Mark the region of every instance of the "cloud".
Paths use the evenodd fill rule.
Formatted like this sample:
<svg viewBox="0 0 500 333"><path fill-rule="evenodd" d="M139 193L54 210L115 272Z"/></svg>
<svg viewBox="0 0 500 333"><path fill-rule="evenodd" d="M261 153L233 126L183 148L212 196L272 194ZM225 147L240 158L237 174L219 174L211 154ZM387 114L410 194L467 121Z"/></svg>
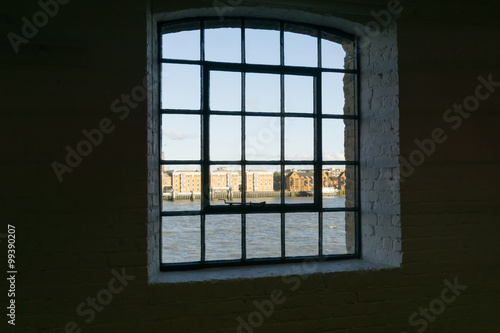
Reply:
<svg viewBox="0 0 500 333"><path fill-rule="evenodd" d="M313 155L309 154L299 153L288 153L290 154L286 154L285 158L287 159L294 160L311 160L313 159ZM324 156L323 160L326 161L337 161L337 160L341 161L345 160L344 153L334 152L332 153L325 153Z"/></svg>
<svg viewBox="0 0 500 333"><path fill-rule="evenodd" d="M331 153L325 153L324 156L324 160L345 160L345 157L343 153L335 152Z"/></svg>
<svg viewBox="0 0 500 333"><path fill-rule="evenodd" d="M311 160L313 159L313 155L309 154L299 153L289 153L285 155L285 159L294 160Z"/></svg>
<svg viewBox="0 0 500 333"><path fill-rule="evenodd" d="M198 137L198 135L190 133L183 133L175 131L169 130L171 129L167 129L163 131L163 134L173 140L180 140L193 139Z"/></svg>
<svg viewBox="0 0 500 333"><path fill-rule="evenodd" d="M258 152L254 149L247 149L246 152L247 159L254 160L279 160L279 151L278 154L264 153Z"/></svg>

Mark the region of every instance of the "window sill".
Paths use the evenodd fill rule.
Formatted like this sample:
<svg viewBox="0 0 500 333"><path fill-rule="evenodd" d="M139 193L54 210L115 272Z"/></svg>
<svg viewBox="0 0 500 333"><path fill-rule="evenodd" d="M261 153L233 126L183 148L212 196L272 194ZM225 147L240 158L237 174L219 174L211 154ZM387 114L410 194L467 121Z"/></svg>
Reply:
<svg viewBox="0 0 500 333"><path fill-rule="evenodd" d="M165 283L170 284L196 282L215 282L221 280L228 280L249 279L309 274L317 274L370 270L393 269L399 267L380 263L374 263L366 260L358 259L350 259L337 261L317 262L311 260L300 263L272 265L267 265L247 267L215 268L191 271L162 272L158 271L150 280L150 284Z"/></svg>

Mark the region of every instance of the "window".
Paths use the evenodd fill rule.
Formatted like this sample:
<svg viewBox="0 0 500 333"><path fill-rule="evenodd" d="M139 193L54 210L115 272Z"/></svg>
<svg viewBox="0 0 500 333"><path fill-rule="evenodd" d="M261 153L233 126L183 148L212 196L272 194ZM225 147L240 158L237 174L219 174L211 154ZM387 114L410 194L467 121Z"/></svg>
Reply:
<svg viewBox="0 0 500 333"><path fill-rule="evenodd" d="M360 216L357 84L358 74L355 37L337 30L280 21L249 19L207 19L163 23L159 24L160 80L160 179L172 179L172 186L161 194L161 238L160 265L162 270L194 269L208 267L293 262L310 258L329 260L359 257L359 222ZM201 181L197 188L185 181L187 177ZM272 186L263 187L262 179L268 179Z"/></svg>

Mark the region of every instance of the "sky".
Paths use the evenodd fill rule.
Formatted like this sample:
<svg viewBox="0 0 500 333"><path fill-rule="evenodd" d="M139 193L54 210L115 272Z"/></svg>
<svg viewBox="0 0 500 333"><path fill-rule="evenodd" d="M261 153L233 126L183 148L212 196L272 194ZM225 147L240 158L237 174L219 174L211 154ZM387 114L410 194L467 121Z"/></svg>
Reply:
<svg viewBox="0 0 500 333"><path fill-rule="evenodd" d="M246 73L245 109L249 112L276 112L277 117L246 117L246 160L280 160L280 76L275 74ZM200 159L201 120L199 115L162 115L162 147L164 159L195 160ZM200 109L200 65L162 64L162 87L161 108ZM212 160L239 160L241 156L241 116L212 115L210 121L210 152ZM222 111L241 111L241 73L216 71L210 71L210 109ZM241 62L241 29L231 28L205 29L205 58L210 61ZM278 65L280 60L279 31L250 29L245 30L246 63ZM285 122L285 158L290 160L313 159L313 119L287 118ZM284 87L285 93L285 112L313 113L313 77L286 75ZM307 35L284 32L285 65L316 67L317 63L317 39ZM200 30L163 34L163 58L200 60ZM344 122L339 119L324 119L323 124L323 160L344 160ZM322 101L323 113L332 114L343 114L344 97L343 90L343 73L323 73ZM345 53L339 44L322 39L322 66L329 68L343 68Z"/></svg>

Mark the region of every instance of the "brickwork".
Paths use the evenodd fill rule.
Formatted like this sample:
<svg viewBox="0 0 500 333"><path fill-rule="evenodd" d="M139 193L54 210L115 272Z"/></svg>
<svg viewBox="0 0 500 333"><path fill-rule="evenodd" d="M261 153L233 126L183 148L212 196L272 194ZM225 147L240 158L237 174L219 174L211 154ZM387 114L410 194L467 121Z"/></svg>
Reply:
<svg viewBox="0 0 500 333"><path fill-rule="evenodd" d="M361 124L360 151L361 177L362 227L363 257L367 259L397 265L401 262L401 240L399 174L399 104L398 52L396 36L396 27L393 25L377 36L373 38L368 46L361 48L360 61L361 78L360 91ZM352 201L356 198L352 195L348 195L348 190L354 187L348 183L354 179L355 167L349 167L346 171L346 198ZM347 230L353 230L352 216L346 222Z"/></svg>

